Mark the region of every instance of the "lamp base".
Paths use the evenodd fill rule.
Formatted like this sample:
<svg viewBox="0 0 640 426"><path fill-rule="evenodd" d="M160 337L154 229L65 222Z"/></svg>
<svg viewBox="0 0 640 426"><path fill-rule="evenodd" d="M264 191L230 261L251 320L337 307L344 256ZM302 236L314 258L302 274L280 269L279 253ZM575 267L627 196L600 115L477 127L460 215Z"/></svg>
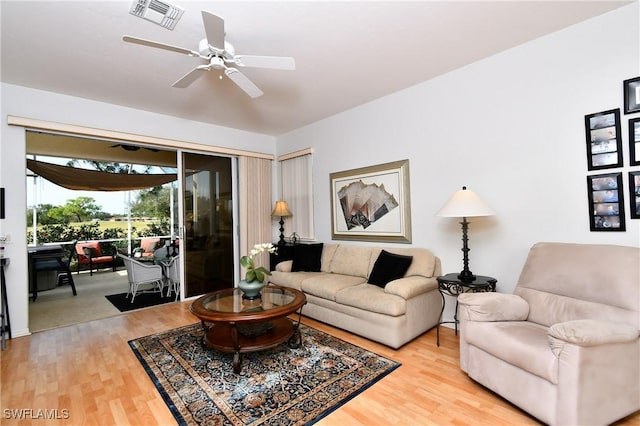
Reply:
<svg viewBox="0 0 640 426"><path fill-rule="evenodd" d="M463 282L468 283L473 282L476 278L477 277L468 270L464 270L458 275L458 279Z"/></svg>
<svg viewBox="0 0 640 426"><path fill-rule="evenodd" d="M278 242L278 245L283 245L285 244L284 229L284 220L282 216L281 215L279 223L280 225L279 232L280 230L280 238Z"/></svg>
<svg viewBox="0 0 640 426"><path fill-rule="evenodd" d="M469 269L469 262L468 253L470 250L468 247L468 222L465 216L462 221L460 223L462 227L462 236L463 246L462 250L463 254L463 269L458 277L461 281L467 283L471 282L477 278Z"/></svg>

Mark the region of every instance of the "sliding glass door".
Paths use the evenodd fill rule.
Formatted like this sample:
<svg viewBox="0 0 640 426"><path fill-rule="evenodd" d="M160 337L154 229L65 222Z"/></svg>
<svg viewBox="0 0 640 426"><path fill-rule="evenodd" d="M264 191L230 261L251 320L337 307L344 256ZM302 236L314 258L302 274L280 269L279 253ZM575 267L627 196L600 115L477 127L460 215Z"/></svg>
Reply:
<svg viewBox="0 0 640 426"><path fill-rule="evenodd" d="M188 153L182 153L183 203L182 215L184 230L180 249L184 259L185 297L195 296L220 289L233 287L234 278L233 199L232 158Z"/></svg>

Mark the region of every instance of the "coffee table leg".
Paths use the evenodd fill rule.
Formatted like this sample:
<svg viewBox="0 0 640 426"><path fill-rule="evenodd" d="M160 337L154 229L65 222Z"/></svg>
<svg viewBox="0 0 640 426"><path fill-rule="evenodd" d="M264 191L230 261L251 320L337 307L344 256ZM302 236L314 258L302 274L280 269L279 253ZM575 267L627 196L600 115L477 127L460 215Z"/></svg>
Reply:
<svg viewBox="0 0 640 426"><path fill-rule="evenodd" d="M235 352L233 358L233 370L235 374L239 374L241 370L241 356L240 352Z"/></svg>
<svg viewBox="0 0 640 426"><path fill-rule="evenodd" d="M300 330L296 327L293 334L289 339L287 343L288 343L288 345L291 349L295 349L299 348L302 344L302 338Z"/></svg>
<svg viewBox="0 0 640 426"><path fill-rule="evenodd" d="M288 342L288 346L293 349L296 349L302 346L302 336L300 331L300 327L302 312L303 304L300 308L298 312L298 318L297 322L292 322L293 331L293 335L289 338Z"/></svg>

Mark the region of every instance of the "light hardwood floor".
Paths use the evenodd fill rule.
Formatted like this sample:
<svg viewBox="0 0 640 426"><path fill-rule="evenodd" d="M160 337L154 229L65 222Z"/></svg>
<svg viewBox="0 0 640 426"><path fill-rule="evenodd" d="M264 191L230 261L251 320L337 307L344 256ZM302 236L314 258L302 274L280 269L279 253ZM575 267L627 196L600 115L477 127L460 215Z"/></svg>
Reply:
<svg viewBox="0 0 640 426"><path fill-rule="evenodd" d="M1 402L0 425L176 425L175 420L127 343L132 339L192 323L198 320L189 313L189 301L146 309L114 317L37 333L9 341L7 350L1 353L1 375L0 386ZM397 351L309 319L304 318L302 322L402 363L401 367L319 422L320 426L397 425L513 425L538 424L536 420L468 378L458 367L458 338L452 329L441 327L441 347L435 346L435 328ZM10 418L14 410L31 409L34 416L39 409L58 410L59 419L19 420ZM618 423L628 425L640 425L640 411Z"/></svg>

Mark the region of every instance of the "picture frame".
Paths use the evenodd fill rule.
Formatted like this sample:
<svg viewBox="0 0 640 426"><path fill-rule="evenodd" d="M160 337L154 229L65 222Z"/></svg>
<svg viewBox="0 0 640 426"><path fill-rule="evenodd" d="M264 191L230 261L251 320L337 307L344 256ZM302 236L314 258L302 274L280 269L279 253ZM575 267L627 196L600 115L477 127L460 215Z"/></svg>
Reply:
<svg viewBox="0 0 640 426"><path fill-rule="evenodd" d="M631 166L640 165L640 118L634 118L629 120L628 125L629 147L629 157Z"/></svg>
<svg viewBox="0 0 640 426"><path fill-rule="evenodd" d="M623 165L621 134L620 117L620 108L587 115L585 117L585 126L588 170L595 170L619 167Z"/></svg>
<svg viewBox="0 0 640 426"><path fill-rule="evenodd" d="M339 172L330 173L330 187L332 239L339 240L372 241L408 243L412 242L411 229L409 167L409 159Z"/></svg>
<svg viewBox="0 0 640 426"><path fill-rule="evenodd" d="M616 173L587 176L587 185L589 205L590 231L625 231L626 229L624 210L624 201L622 187L622 172Z"/></svg>
<svg viewBox="0 0 640 426"><path fill-rule="evenodd" d="M630 219L640 219L640 171L633 171L628 173L629 194L630 206Z"/></svg>
<svg viewBox="0 0 640 426"><path fill-rule="evenodd" d="M638 112L640 112L640 77L635 77L635 78L624 80L623 84L624 100L624 113L627 114Z"/></svg>

